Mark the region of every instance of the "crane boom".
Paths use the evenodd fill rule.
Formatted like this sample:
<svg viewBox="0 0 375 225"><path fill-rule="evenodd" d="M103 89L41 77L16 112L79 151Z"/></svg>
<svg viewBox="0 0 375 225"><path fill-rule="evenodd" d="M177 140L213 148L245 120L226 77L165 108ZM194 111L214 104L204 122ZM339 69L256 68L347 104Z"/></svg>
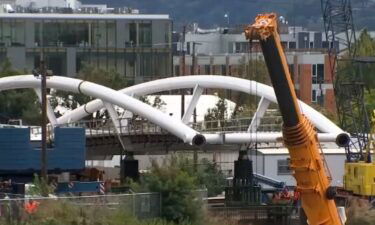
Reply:
<svg viewBox="0 0 375 225"><path fill-rule="evenodd" d="M301 194L302 206L308 218L309 224L316 225L338 225L342 224L334 201L334 194L326 170L319 148L316 130L308 119L302 115L298 104L296 95L289 71L287 61L282 47L278 31L277 18L275 13L261 14L257 16L254 23L246 28L245 33L247 39L258 39L262 49L264 57L274 89L282 117L284 122L283 127L283 137L285 146L288 148L290 157L290 168L294 171L293 175L297 182L297 189Z"/></svg>

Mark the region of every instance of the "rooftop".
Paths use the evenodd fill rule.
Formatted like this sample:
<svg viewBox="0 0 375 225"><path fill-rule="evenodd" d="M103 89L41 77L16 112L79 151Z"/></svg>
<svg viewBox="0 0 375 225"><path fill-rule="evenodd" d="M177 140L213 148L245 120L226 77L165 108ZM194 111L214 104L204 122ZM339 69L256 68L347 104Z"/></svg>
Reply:
<svg viewBox="0 0 375 225"><path fill-rule="evenodd" d="M93 19L91 20L100 19L112 20L119 19L150 19L148 20L157 19L170 19L168 14L163 14L80 14L76 13L72 14L44 13L0 13L0 18L6 18L35 19L46 19L44 20L53 19Z"/></svg>

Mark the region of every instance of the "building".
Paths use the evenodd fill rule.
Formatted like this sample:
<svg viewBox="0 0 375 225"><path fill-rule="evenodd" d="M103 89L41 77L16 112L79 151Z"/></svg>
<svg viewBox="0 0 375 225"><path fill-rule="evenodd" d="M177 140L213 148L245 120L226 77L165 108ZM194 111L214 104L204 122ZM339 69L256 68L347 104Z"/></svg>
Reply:
<svg viewBox="0 0 375 225"><path fill-rule="evenodd" d="M289 186L295 186L296 184L295 180L292 175L292 172L289 167L289 160L290 156L288 150L284 148L274 149L260 149L251 152L251 157L253 160L253 168L256 173L278 180L285 182ZM344 166L346 158L345 151L344 149L332 148L327 149L323 148L324 157L329 169L327 170L332 179L332 186L336 186L343 187L343 177L345 171Z"/></svg>
<svg viewBox="0 0 375 225"><path fill-rule="evenodd" d="M172 59L171 36L172 22L168 15L146 14L139 14L135 11L124 11L112 9L100 11L103 7L96 8L91 5L76 9L68 8L50 7L42 8L35 12L32 8L25 8L18 5L13 13L0 13L0 60L9 59L15 68L30 71L39 66L41 50L43 49L47 66L55 75L75 76L85 63L108 71L112 70L128 78L131 84L153 79L172 75Z"/></svg>
<svg viewBox="0 0 375 225"><path fill-rule="evenodd" d="M262 53L258 42L254 40L251 46L251 51L249 41L245 39L245 35L243 34L244 26L241 26L233 31L219 29L211 30L194 29L186 34L184 49L186 53L185 60L185 68L181 67L182 61L182 57L177 53L182 49L181 45L177 44L173 63L175 75L190 74L206 74L225 75L245 77L248 72L247 70L251 70L247 64L248 60L257 60L262 59ZM338 43L328 43L325 39L325 35L321 32L308 31L300 27L290 27L282 26L281 38L283 46L286 52L287 58L292 76L295 83L296 91L299 98L308 104L315 103L325 108L331 112L335 112L335 104L329 58L326 49L329 46L339 49Z"/></svg>

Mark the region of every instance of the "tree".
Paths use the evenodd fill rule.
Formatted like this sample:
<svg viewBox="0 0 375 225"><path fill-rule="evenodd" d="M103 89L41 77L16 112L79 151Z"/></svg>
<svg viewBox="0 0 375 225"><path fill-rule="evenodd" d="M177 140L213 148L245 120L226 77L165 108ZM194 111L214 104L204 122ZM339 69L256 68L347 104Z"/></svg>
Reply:
<svg viewBox="0 0 375 225"><path fill-rule="evenodd" d="M196 177L192 176L180 167L178 159L174 156L165 160L162 166L158 165L156 161L152 161L151 169L149 173L141 177L141 185L143 190L160 193L162 200L162 218L175 223L179 224L185 221L194 223L198 223L202 218L200 203L198 199L194 198L194 191L198 188Z"/></svg>
<svg viewBox="0 0 375 225"><path fill-rule="evenodd" d="M163 164L159 165L156 161L152 161L152 165L149 172L141 176L140 183L131 183L132 189L138 192L146 192L148 191L161 193L162 199L162 217L167 220L180 225L182 221L198 225L201 224L207 224L202 221L204 220L201 205L202 203L198 197L198 189L207 189L208 196L216 196L224 191L225 177L216 165L206 159L202 159L199 164L198 170L195 170L193 160L183 155L173 155L164 160Z"/></svg>
<svg viewBox="0 0 375 225"><path fill-rule="evenodd" d="M344 78L348 79L352 79L353 75L357 76L362 76L363 81L364 85L364 96L366 108L369 115L375 107L375 103L373 99L375 90L375 80L373 76L375 73L375 63L355 63L355 64L347 62L342 63L338 69L338 71L342 71ZM365 28L361 33L355 45L356 49L356 53L358 58L371 57L375 56L375 41L369 34Z"/></svg>
<svg viewBox="0 0 375 225"><path fill-rule="evenodd" d="M209 108L207 112L204 117L204 120L207 121L223 120L227 119L228 115L227 114L227 110L228 106L226 100L223 98L219 98L219 99L214 108Z"/></svg>
<svg viewBox="0 0 375 225"><path fill-rule="evenodd" d="M227 109L228 108L226 100L223 98L219 98L219 99L214 108L209 108L204 116L204 120L206 123L207 128L216 128L225 126L225 119L227 119L228 118Z"/></svg>
<svg viewBox="0 0 375 225"><path fill-rule="evenodd" d="M201 159L198 164L197 170L194 169L194 162L192 159L185 157L180 157L177 159L180 168L185 171L191 176L196 177L197 186L201 189L207 189L207 193L208 197L212 197L216 196L220 194L224 191L225 181L225 176L215 163L212 162L205 158Z"/></svg>
<svg viewBox="0 0 375 225"><path fill-rule="evenodd" d="M0 107L2 116L6 117L10 119L22 119L24 123L32 125L36 125L40 124L41 118L41 113L37 97L33 90L25 89L20 89L18 90L9 90L0 92ZM22 72L13 69L9 59L3 61L0 67L0 77L14 76L15 75L23 74Z"/></svg>

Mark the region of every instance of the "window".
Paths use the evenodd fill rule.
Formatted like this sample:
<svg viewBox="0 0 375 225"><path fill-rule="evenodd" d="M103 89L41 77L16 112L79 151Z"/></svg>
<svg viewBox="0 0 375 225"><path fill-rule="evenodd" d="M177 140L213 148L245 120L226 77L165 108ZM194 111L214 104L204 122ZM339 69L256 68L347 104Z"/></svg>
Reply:
<svg viewBox="0 0 375 225"><path fill-rule="evenodd" d="M235 47L234 52L237 53L244 53L248 52L248 51L250 47L249 43L247 42L235 42L234 45L234 49Z"/></svg>
<svg viewBox="0 0 375 225"><path fill-rule="evenodd" d="M294 64L289 64L288 67L289 67L289 71L291 76L292 81L294 82Z"/></svg>
<svg viewBox="0 0 375 225"><path fill-rule="evenodd" d="M151 47L152 45L152 24L150 23L143 23L139 24L139 42L141 47Z"/></svg>
<svg viewBox="0 0 375 225"><path fill-rule="evenodd" d="M138 42L137 41L137 24L135 23L130 23L129 26L129 43L127 45L128 47L132 47L136 46Z"/></svg>
<svg viewBox="0 0 375 225"><path fill-rule="evenodd" d="M187 45L186 48L186 53L190 55L191 54L190 51L190 42L187 42L186 45Z"/></svg>
<svg viewBox="0 0 375 225"><path fill-rule="evenodd" d="M94 21L96 22L92 23L91 36L91 45L93 45L98 48L101 47L107 47L107 37L106 26L106 22L104 21Z"/></svg>
<svg viewBox="0 0 375 225"><path fill-rule="evenodd" d="M8 20L2 19L4 20L0 20L0 46L24 46L25 42L25 22L20 20Z"/></svg>
<svg viewBox="0 0 375 225"><path fill-rule="evenodd" d="M221 65L221 72L222 70L221 75L227 75L227 69L226 65Z"/></svg>
<svg viewBox="0 0 375 225"><path fill-rule="evenodd" d="M180 66L179 65L175 65L175 71L174 75L177 76L181 75L180 74Z"/></svg>
<svg viewBox="0 0 375 225"><path fill-rule="evenodd" d="M311 101L313 102L317 102L317 91L316 90L312 90L312 96Z"/></svg>
<svg viewBox="0 0 375 225"><path fill-rule="evenodd" d="M289 42L289 49L296 49L296 42Z"/></svg>
<svg viewBox="0 0 375 225"><path fill-rule="evenodd" d="M241 47L239 42L236 42L235 45L235 53L240 53L240 49Z"/></svg>
<svg viewBox="0 0 375 225"><path fill-rule="evenodd" d="M324 64L313 64L312 67L312 84L317 84L324 83Z"/></svg>
<svg viewBox="0 0 375 225"><path fill-rule="evenodd" d="M310 42L309 44L309 48L314 48L314 42Z"/></svg>
<svg viewBox="0 0 375 225"><path fill-rule="evenodd" d="M281 160L277 160L277 170L279 171L277 171L279 175L285 175L290 174L293 172L290 169L289 165L290 159L285 159Z"/></svg>
<svg viewBox="0 0 375 225"><path fill-rule="evenodd" d="M210 74L210 65L204 65L204 74Z"/></svg>

